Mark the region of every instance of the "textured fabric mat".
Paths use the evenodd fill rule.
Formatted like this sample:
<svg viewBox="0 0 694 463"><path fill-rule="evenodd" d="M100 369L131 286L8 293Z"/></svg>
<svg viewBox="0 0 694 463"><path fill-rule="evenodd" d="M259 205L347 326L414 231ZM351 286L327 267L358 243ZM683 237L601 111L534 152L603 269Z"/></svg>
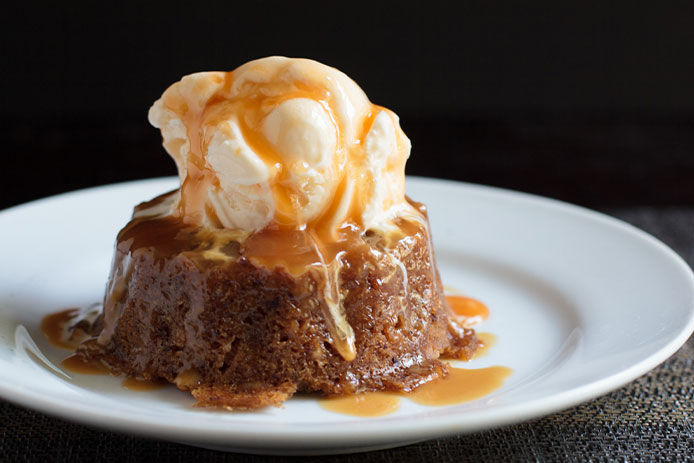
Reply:
<svg viewBox="0 0 694 463"><path fill-rule="evenodd" d="M307 461L382 462L429 461L436 463L470 461L650 461L655 460L694 461L694 336L672 357L654 370L624 387L603 397L565 411L528 422L478 433L433 440L401 448L346 456L306 458ZM259 457L210 451L187 446L101 431L59 420L0 401L0 461L56 461L79 460L128 462L133 461L270 461L297 460L275 457ZM653 209L644 207L606 211L651 233L672 247L692 266L694 262L694 208Z"/></svg>

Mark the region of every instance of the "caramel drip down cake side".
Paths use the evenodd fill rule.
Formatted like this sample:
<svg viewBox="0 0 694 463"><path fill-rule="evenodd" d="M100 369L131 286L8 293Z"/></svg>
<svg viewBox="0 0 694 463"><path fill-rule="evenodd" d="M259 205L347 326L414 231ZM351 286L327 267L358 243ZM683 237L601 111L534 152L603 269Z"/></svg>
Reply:
<svg viewBox="0 0 694 463"><path fill-rule="evenodd" d="M402 221L399 236L373 232L351 237L350 245L338 253L340 265L326 271L313 264L305 266L311 254L298 252L293 264L309 269L298 275L285 268L287 254L279 253L273 267L267 254L250 255L238 238L197 230L168 219L154 227L152 223L163 219L140 214L119 235L110 287L119 290L107 293L102 330L80 348L81 355L98 359L127 375L148 379L164 378L187 390L191 390L201 404L253 409L251 397L263 397L256 405L278 404L296 391L339 394L373 390L409 390L445 373L446 366L438 360L442 352L475 346L473 331L457 327L444 302L426 228L420 223ZM345 356L336 346L335 324L345 322L353 333L354 357ZM325 278L332 278L339 297L338 321L324 300ZM173 237L171 242L162 242L162 236ZM295 236L284 243L299 240Z"/></svg>

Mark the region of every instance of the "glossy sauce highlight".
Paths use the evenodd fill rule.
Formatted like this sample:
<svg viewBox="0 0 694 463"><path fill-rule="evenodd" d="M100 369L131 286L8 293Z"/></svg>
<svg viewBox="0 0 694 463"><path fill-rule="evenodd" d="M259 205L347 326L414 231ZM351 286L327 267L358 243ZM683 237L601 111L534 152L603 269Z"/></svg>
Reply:
<svg viewBox="0 0 694 463"><path fill-rule="evenodd" d="M487 368L473 369L449 368L447 376L427 383L408 393L393 394L377 392L359 394L323 399L319 401L319 405L324 409L332 412L362 417L376 417L391 414L398 410L400 406L400 397L404 398L421 405L438 407L466 403L487 396L502 387L505 381L512 373L512 369L502 366L495 366Z"/></svg>
<svg viewBox="0 0 694 463"><path fill-rule="evenodd" d="M446 295L446 302L454 313L459 316L465 318L467 327L476 324L477 324L485 320L489 317L489 310L487 306L479 300L465 296L455 295Z"/></svg>
<svg viewBox="0 0 694 463"><path fill-rule="evenodd" d="M496 343L498 339L496 335L492 333L486 332L475 332L476 336L479 342L478 348L477 349L470 359L470 360L478 358L485 356L488 352Z"/></svg>
<svg viewBox="0 0 694 463"><path fill-rule="evenodd" d="M66 358L61 362L61 366L65 369L74 373L96 375L107 375L111 373L106 366L99 362L95 361L86 361L84 360L76 354L72 354Z"/></svg>
<svg viewBox="0 0 694 463"><path fill-rule="evenodd" d="M506 379L513 373L510 368L502 366L494 366L489 368L475 369L449 368L449 374L444 378L434 380L405 395L408 399L421 405L434 406L442 406L459 404L478 399L490 394L501 387Z"/></svg>
<svg viewBox="0 0 694 463"><path fill-rule="evenodd" d="M332 412L361 417L376 417L388 415L396 411L400 406L400 399L397 395L393 394L378 392L367 393L348 395L328 398L319 400L319 405L324 409Z"/></svg>
<svg viewBox="0 0 694 463"><path fill-rule="evenodd" d="M79 341L75 342L70 340L68 330L75 317L80 313L80 308L70 308L58 312L49 314L44 317L41 322L41 330L45 338L54 346L64 349L74 350L79 345Z"/></svg>

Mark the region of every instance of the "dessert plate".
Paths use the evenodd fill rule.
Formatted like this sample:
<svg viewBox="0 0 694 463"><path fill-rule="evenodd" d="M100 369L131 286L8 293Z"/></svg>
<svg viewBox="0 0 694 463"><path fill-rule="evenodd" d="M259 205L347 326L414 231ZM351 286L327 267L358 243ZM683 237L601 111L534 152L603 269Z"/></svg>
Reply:
<svg viewBox="0 0 694 463"><path fill-rule="evenodd" d="M484 398L458 405L431 408L403 399L401 408L391 415L366 419L329 412L320 407L316 396L291 398L284 407L245 414L193 408L191 398L172 387L148 391L125 390L117 377L73 374L59 367L67 352L48 345L38 328L43 315L69 307L89 305L102 299L115 236L130 216L133 205L177 186L176 178L163 178L99 187L40 200L0 212L0 374L0 395L9 401L70 420L111 429L224 450L268 454L320 454L353 452L389 447L457 433L467 433L529 419L570 407L622 386L662 362L687 340L694 327L694 278L688 266L673 251L646 233L613 218L562 202L489 187L423 178L408 178L408 195L428 205L439 267L445 284L487 303L492 313L478 330L495 334L498 340L488 354L463 365L468 369L502 365L514 370L502 387Z"/></svg>

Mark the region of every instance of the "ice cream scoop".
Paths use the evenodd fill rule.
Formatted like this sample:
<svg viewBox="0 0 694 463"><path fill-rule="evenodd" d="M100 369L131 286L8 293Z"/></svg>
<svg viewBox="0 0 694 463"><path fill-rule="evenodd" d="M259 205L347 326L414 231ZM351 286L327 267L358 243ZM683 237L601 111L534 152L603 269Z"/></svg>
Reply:
<svg viewBox="0 0 694 463"><path fill-rule="evenodd" d="M176 163L181 184L180 194L174 205L174 212L186 222L212 228L223 228L254 232L273 224L280 227L333 229L348 223L363 229L386 226L395 217L413 210L404 197L404 167L410 152L410 142L400 128L398 116L387 109L372 104L357 84L340 71L312 60L269 57L246 63L232 72L204 72L188 75L168 88L149 110L150 123L161 130L164 147Z"/></svg>

